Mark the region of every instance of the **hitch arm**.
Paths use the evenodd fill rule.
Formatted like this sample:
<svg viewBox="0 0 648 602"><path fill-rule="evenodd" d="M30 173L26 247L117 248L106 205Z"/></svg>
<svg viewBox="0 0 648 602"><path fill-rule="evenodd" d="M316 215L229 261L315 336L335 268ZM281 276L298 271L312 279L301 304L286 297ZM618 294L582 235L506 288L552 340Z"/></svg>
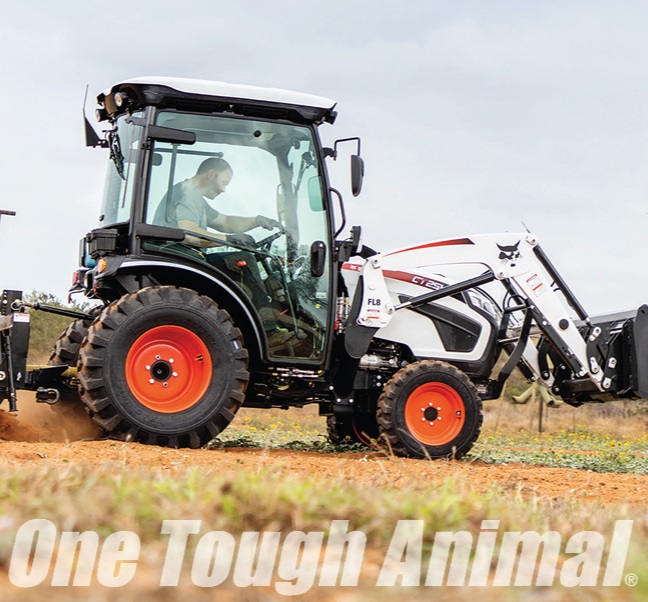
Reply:
<svg viewBox="0 0 648 602"><path fill-rule="evenodd" d="M93 320L92 316L84 312L51 306L49 305L38 303L31 303L24 301L21 301L12 303L12 310L17 311L22 311L25 307L37 310L73 318L87 320Z"/></svg>

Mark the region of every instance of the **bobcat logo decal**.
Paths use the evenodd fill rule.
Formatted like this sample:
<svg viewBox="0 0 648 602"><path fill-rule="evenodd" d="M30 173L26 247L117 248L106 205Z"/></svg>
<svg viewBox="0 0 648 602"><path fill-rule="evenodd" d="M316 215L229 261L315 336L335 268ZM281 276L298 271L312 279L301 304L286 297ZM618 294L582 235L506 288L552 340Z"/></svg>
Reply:
<svg viewBox="0 0 648 602"><path fill-rule="evenodd" d="M500 250L499 259L502 260L502 263L510 262L510 267L516 267L516 260L520 258L521 254L518 249L520 242L519 240L516 244L507 246L502 246L498 244L497 246Z"/></svg>

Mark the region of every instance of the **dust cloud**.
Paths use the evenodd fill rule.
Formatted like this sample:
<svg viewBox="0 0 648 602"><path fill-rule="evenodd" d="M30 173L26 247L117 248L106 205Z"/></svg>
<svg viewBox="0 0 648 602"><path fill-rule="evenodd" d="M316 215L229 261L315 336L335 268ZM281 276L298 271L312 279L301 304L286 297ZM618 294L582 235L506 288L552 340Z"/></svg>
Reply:
<svg viewBox="0 0 648 602"><path fill-rule="evenodd" d="M81 402L77 404L63 403L59 406L50 406L46 404L36 403L34 393L23 391L18 393L18 415L13 415L8 412L8 403L4 402L0 414L0 440L20 442L66 442L87 439L97 439L102 437L102 431L92 422L86 413Z"/></svg>

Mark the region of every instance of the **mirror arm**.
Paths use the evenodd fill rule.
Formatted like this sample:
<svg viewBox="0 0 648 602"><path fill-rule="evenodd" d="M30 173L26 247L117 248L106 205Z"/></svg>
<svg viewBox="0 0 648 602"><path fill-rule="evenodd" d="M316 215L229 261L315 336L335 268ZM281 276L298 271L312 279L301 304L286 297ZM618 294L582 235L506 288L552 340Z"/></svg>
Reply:
<svg viewBox="0 0 648 602"><path fill-rule="evenodd" d="M356 153L359 157L361 154L361 139L358 137L351 137L349 138L340 139L335 141L333 151L333 158L336 159L338 154L337 148L339 144L346 142L357 141L357 151Z"/></svg>

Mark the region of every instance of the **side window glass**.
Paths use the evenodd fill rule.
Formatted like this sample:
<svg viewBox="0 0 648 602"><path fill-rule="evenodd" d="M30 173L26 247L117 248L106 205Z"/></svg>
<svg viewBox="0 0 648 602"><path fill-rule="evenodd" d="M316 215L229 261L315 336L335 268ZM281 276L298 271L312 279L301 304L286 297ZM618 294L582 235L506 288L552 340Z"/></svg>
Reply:
<svg viewBox="0 0 648 602"><path fill-rule="evenodd" d="M99 226L104 227L115 224L128 221L130 216L133 187L134 172L139 146L139 136L142 129L133 125L128 116L121 116L117 122L117 128L123 159L123 178L117 171L112 161L108 162L101 213L99 219ZM133 116L138 117L142 114L138 113Z"/></svg>
<svg viewBox="0 0 648 602"><path fill-rule="evenodd" d="M161 112L156 124L196 132L196 142L190 146L156 142L152 150L146 216L147 223L182 229L186 234L184 242L147 243L150 250L155 243L158 250L181 254L206 263L225 275L244 292L256 308L264 328L270 357L320 360L323 353L329 310L330 250L325 249L322 273L313 275L310 258L312 245L326 246L329 236L318 163L311 131L304 127L239 119Z"/></svg>

